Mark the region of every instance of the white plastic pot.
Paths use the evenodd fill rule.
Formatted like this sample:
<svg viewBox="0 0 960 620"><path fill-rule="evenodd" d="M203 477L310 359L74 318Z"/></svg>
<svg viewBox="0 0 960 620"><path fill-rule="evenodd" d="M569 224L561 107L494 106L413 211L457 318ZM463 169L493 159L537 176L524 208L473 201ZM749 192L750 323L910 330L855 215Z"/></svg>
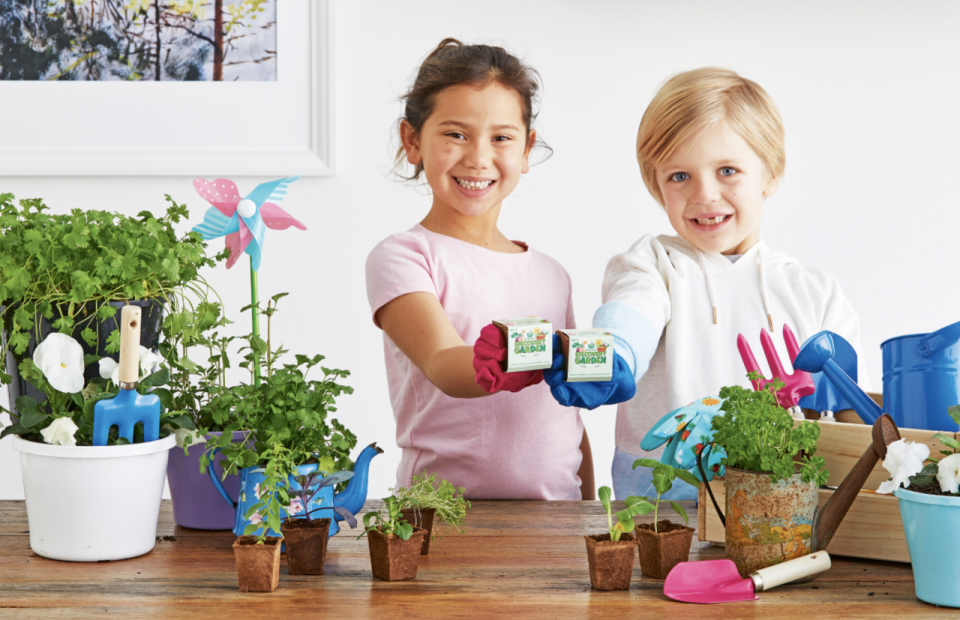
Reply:
<svg viewBox="0 0 960 620"><path fill-rule="evenodd" d="M157 525L169 451L175 444L175 435L157 441L121 446L80 447L56 446L14 438L13 447L20 452L31 548L37 555L58 560L91 562L132 558L148 553L155 545Z"/></svg>

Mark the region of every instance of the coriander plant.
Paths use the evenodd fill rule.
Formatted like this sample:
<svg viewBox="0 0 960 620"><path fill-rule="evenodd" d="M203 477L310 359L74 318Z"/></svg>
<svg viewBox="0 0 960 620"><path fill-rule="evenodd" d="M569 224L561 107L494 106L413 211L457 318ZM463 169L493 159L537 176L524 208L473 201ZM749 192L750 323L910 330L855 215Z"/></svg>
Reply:
<svg viewBox="0 0 960 620"><path fill-rule="evenodd" d="M438 518L457 529L462 534L464 530L460 526L465 518L466 510L471 507L471 503L464 498L465 489L461 487L455 488L449 481L441 479L437 480L436 474L429 474L425 471L420 475L412 475L411 486L397 488L394 492L394 496L400 504L401 509L434 509Z"/></svg>

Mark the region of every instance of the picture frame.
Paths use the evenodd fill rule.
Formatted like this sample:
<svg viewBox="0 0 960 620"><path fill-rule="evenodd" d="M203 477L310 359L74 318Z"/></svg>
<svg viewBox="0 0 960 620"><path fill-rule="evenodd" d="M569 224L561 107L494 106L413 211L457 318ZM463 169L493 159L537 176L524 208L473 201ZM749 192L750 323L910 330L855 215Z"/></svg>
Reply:
<svg viewBox="0 0 960 620"><path fill-rule="evenodd" d="M284 0L278 3L278 76L276 82L151 82L143 83L107 82L0 82L0 118L20 118L23 126L40 127L53 104L76 98L85 118L89 109L100 115L59 129L60 134L43 133L35 146L24 131L0 142L0 176L78 176L277 175L328 176L336 174L335 97L335 24L336 0ZM110 114L92 101L103 101L104 107L125 105L125 93L136 93L129 104L141 107L145 119L176 108L191 113L190 105L207 97L214 101L211 106L233 121L228 128L193 119L153 133L154 144L143 144L114 130ZM223 146L197 148L204 139L224 142ZM103 132L104 140L97 139L88 123ZM58 135L66 140L62 148L53 143ZM116 123L131 128L130 117ZM221 115L206 111L201 119ZM269 114L283 119L271 124Z"/></svg>

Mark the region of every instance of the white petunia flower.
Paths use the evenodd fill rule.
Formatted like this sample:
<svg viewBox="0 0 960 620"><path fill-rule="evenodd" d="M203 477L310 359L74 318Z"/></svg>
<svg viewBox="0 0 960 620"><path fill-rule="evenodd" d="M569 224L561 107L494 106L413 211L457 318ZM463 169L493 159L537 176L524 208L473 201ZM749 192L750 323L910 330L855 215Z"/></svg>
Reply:
<svg viewBox="0 0 960 620"><path fill-rule="evenodd" d="M34 364L38 367L52 387L58 391L69 394L81 391L84 386L84 356L82 347L77 341L70 337L60 333L51 333L36 349L33 356Z"/></svg>
<svg viewBox="0 0 960 620"><path fill-rule="evenodd" d="M952 454L939 461L937 478L942 492L957 493L960 489L960 454Z"/></svg>
<svg viewBox="0 0 960 620"><path fill-rule="evenodd" d="M900 439L888 445L886 457L883 462L883 466L891 475L892 479L882 483L876 493L885 494L893 493L901 484L906 489L909 485L909 477L917 474L922 470L924 460L929 457L930 452L929 447L921 443L910 442Z"/></svg>
<svg viewBox="0 0 960 620"><path fill-rule="evenodd" d="M138 381L152 374L154 366L160 364L164 361L162 357L154 353L145 347L140 345L139 358L140 375ZM109 357L104 357L99 362L99 373L102 378L112 381L115 385L119 384L119 365L116 361Z"/></svg>
<svg viewBox="0 0 960 620"><path fill-rule="evenodd" d="M53 445L76 446L76 441L75 434L78 428L71 418L65 417L58 417L50 425L40 431L45 442Z"/></svg>

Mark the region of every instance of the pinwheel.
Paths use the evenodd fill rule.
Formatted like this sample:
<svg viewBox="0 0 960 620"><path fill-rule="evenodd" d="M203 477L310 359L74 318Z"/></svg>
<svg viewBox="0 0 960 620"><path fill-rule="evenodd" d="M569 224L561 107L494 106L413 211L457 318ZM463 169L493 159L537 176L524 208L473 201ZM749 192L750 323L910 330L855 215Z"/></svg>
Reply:
<svg viewBox="0 0 960 620"><path fill-rule="evenodd" d="M700 480L701 477L696 465L696 456L700 454L708 481L715 475L723 475L723 466L721 461L725 456L725 451L712 442L711 419L717 415L723 415L720 409L722 403L721 399L714 397L707 397L675 410L667 414L656 423L642 440L640 446L644 450L652 450L667 443L660 460L664 463L683 469L692 469L692 473Z"/></svg>
<svg viewBox="0 0 960 620"><path fill-rule="evenodd" d="M231 268L245 251L250 257L253 336L259 337L259 317L257 273L261 263L266 229L283 230L293 226L304 231L307 227L276 205L286 196L290 184L300 178L295 176L260 184L245 197L241 197L234 181L220 178L212 182L201 179L194 180L194 186L198 193L213 206L205 212L203 222L192 228L208 241L224 236L230 254L227 261L227 269ZM260 364L254 364L254 382L259 385L260 375Z"/></svg>

